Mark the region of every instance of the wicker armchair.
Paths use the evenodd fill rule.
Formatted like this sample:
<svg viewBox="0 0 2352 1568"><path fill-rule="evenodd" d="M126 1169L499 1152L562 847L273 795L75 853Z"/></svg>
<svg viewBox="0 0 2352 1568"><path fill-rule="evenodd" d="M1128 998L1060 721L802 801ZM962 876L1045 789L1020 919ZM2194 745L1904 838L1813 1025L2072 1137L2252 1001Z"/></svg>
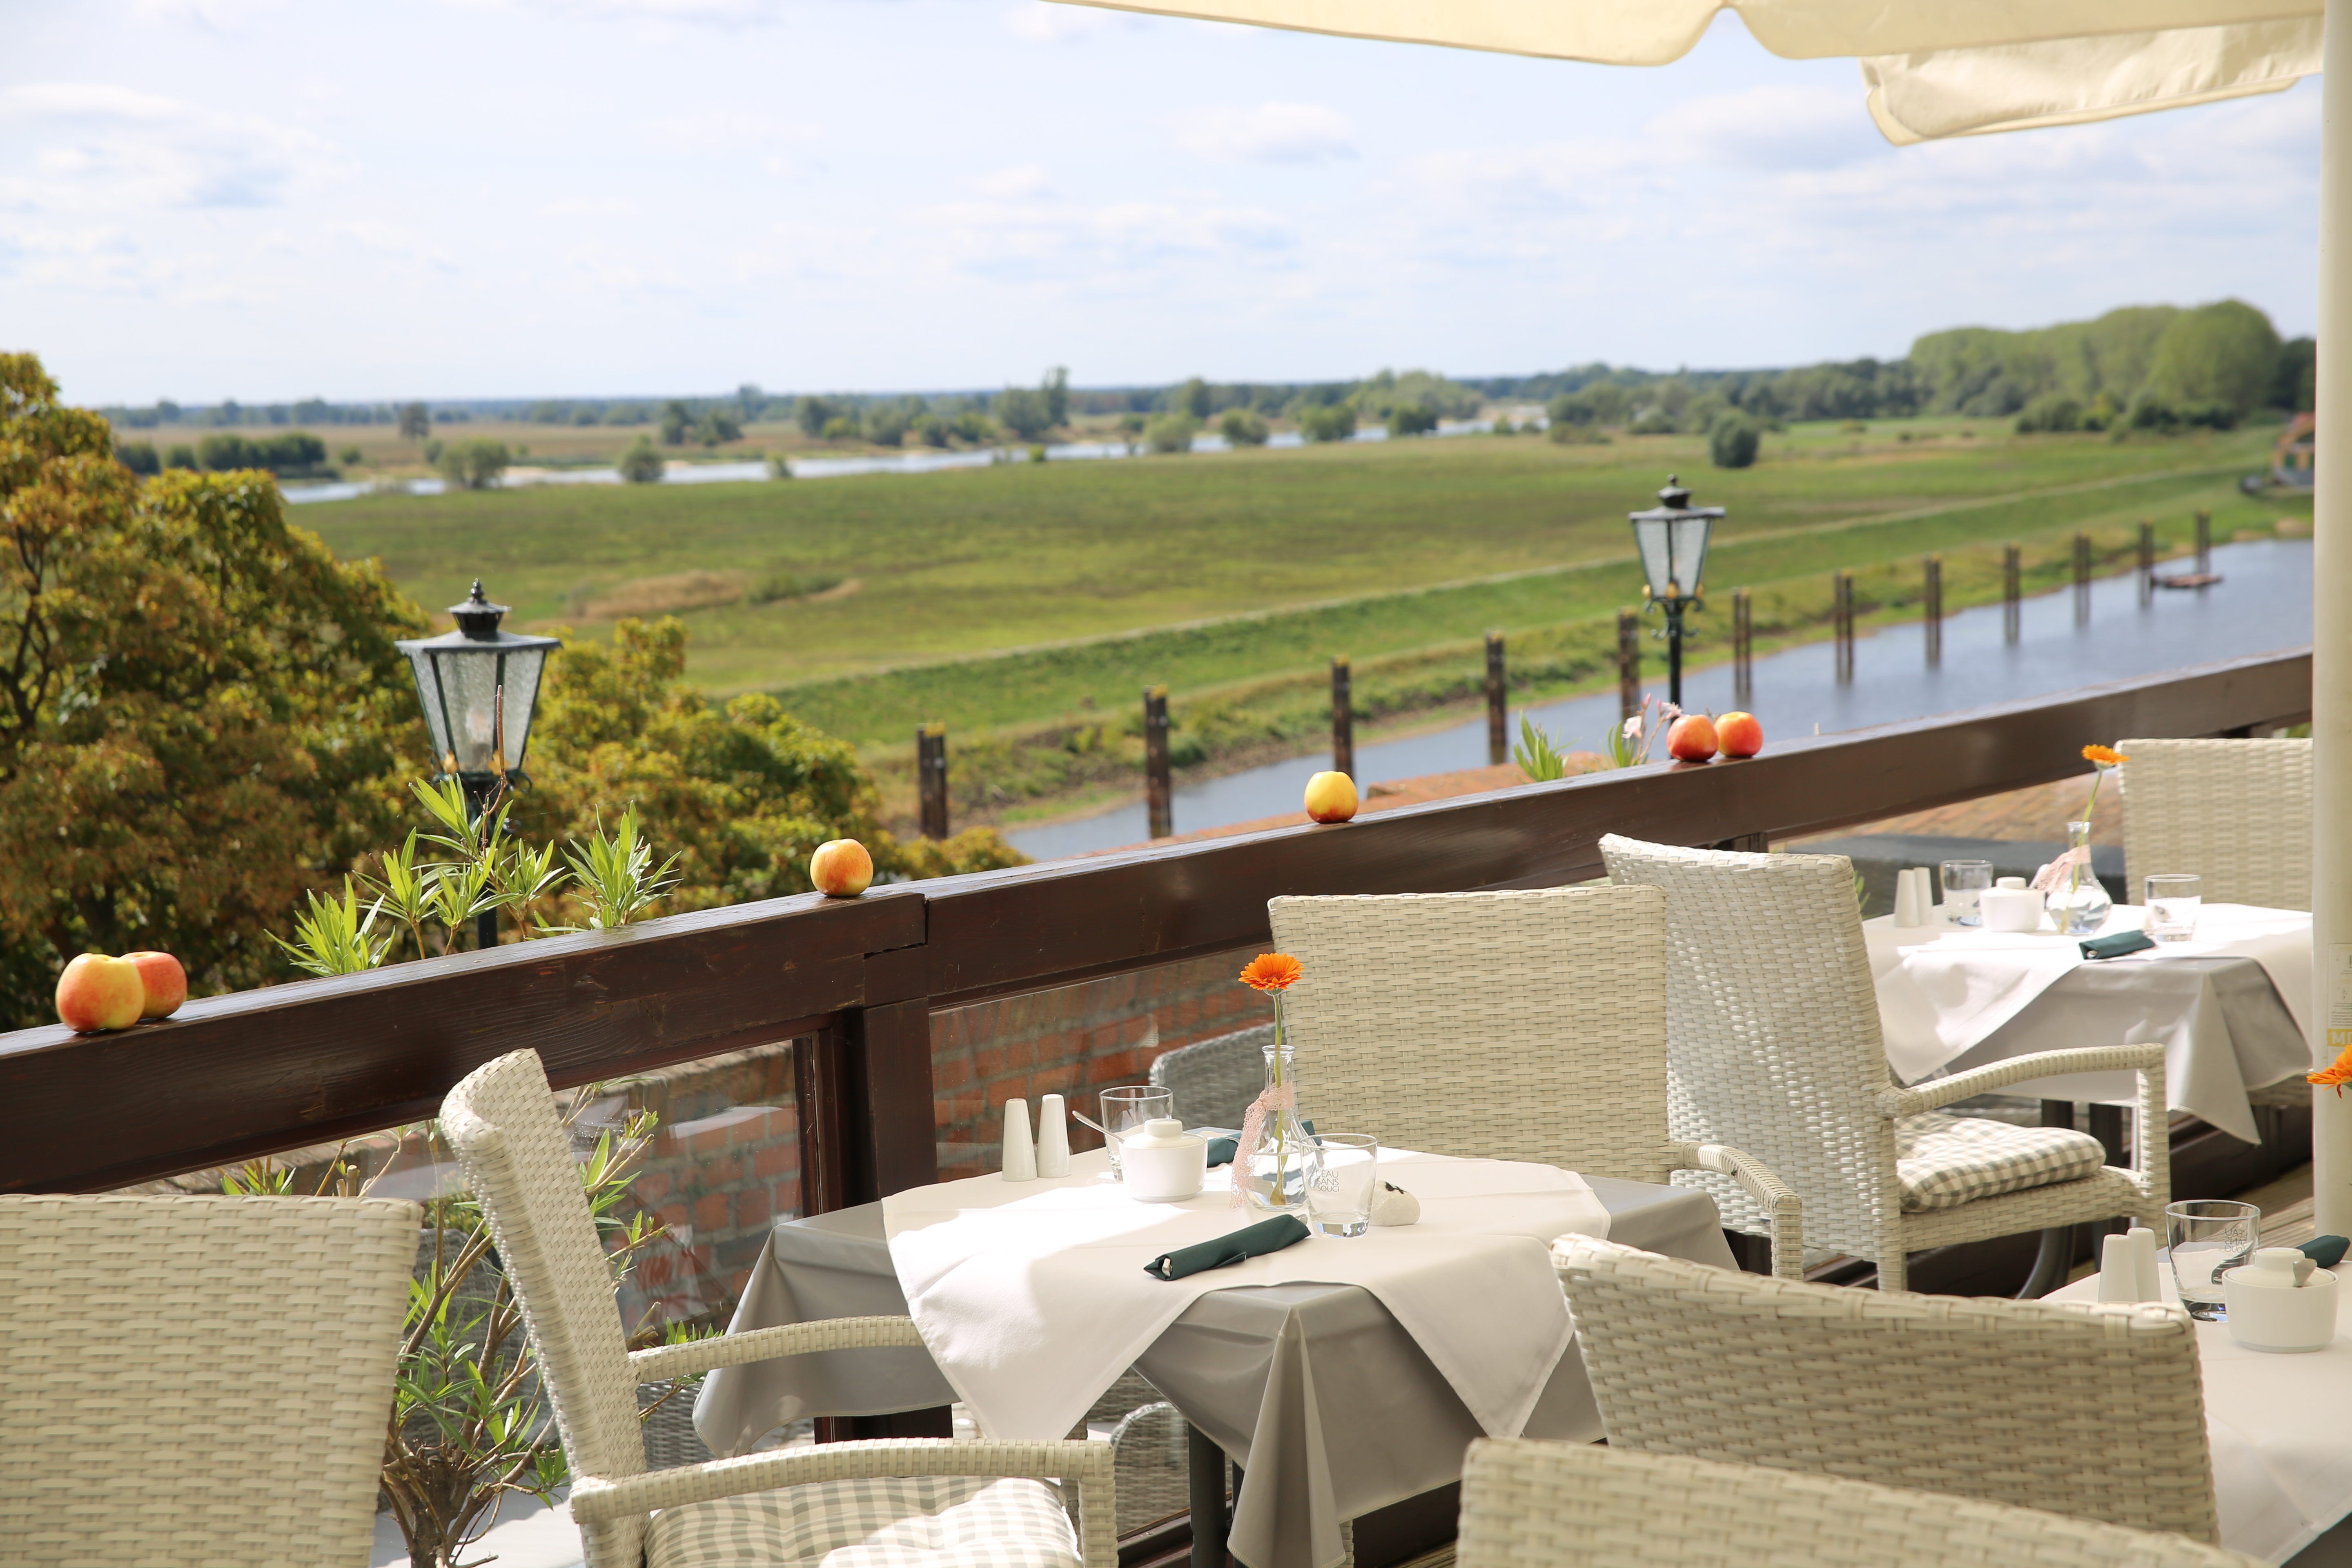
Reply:
<svg viewBox="0 0 2352 1568"><path fill-rule="evenodd" d="M2200 875L2206 900L2301 910L2312 909L2313 743L2307 740L2123 740L2117 747L2128 759L2120 771L2126 875L2137 895L2140 879L2153 873L2183 872Z"/></svg>
<svg viewBox="0 0 2352 1568"><path fill-rule="evenodd" d="M1015 1561L1040 1568L1116 1568L1111 1446L1102 1443L893 1439L766 1452L646 1474L634 1391L638 1384L723 1366L822 1351L920 1344L911 1319L878 1317L815 1321L630 1352L625 1349L609 1265L599 1243L546 1077L535 1054L524 1050L486 1064L457 1085L443 1102L442 1126L486 1212L526 1321L575 1480L570 1502L593 1568L740 1568L744 1565L814 1563L835 1549L859 1545L858 1562L878 1565L920 1563L933 1568ZM1045 1477L1076 1480L1080 1524L1077 1532Z"/></svg>
<svg viewBox="0 0 2352 1568"><path fill-rule="evenodd" d="M1772 1235L1774 1272L1801 1274L1805 1225L1796 1193L1763 1164L1737 1150L1672 1133L1668 1117L1665 900L1653 889L1603 888L1416 895L1278 898L1269 903L1274 940L1305 966L1286 1004L1306 1113L1331 1131L1360 1129L1402 1147L1458 1155L1547 1163L1588 1174L1655 1183L1685 1169L1717 1173Z"/></svg>
<svg viewBox="0 0 2352 1568"><path fill-rule="evenodd" d="M2037 1053L1903 1089L1887 1066L1874 984L1845 857L1726 853L1647 844L1612 836L1600 841L1613 881L1663 889L1672 951L1666 1005L1672 1137L1734 1143L1780 1173L1802 1197L1808 1242L1875 1262L1881 1290L1906 1289L1908 1252L2128 1215L2158 1226L2168 1195L2168 1130L2161 1047L2151 1043ZM2103 1147L2086 1133L1931 1115L1940 1108L2038 1077L2115 1069L2138 1073L2134 1170L2105 1166ZM1729 1228L1763 1235L1767 1217L1738 1186L1715 1175L1684 1173L1674 1179L1713 1191Z"/></svg>
<svg viewBox="0 0 2352 1568"><path fill-rule="evenodd" d="M1457 1568L1882 1568L1895 1562L1914 1568L2254 1568L2261 1560L2180 1537L2074 1520L2043 1511L1751 1466L1738 1466L1592 1446L1481 1439L1470 1446L1462 1490Z"/></svg>
<svg viewBox="0 0 2352 1568"><path fill-rule="evenodd" d="M0 1321L11 1359L0 1416L0 1561L14 1565L245 1563L335 1568L369 1560L384 1437L421 1212L414 1203L284 1196L0 1196Z"/></svg>
<svg viewBox="0 0 2352 1568"><path fill-rule="evenodd" d="M1189 1125L1240 1128L1248 1106L1264 1087L1264 1050L1274 1042L1274 1026L1267 1023L1170 1050L1155 1058L1149 1068L1149 1082L1171 1090L1176 1115Z"/></svg>
<svg viewBox="0 0 2352 1568"><path fill-rule="evenodd" d="M2194 1325L2179 1307L1889 1296L1717 1269L1584 1237L1563 1237L1554 1251L1608 1440L1615 1447L1800 1470L1956 1495L2217 1542L2218 1525Z"/></svg>

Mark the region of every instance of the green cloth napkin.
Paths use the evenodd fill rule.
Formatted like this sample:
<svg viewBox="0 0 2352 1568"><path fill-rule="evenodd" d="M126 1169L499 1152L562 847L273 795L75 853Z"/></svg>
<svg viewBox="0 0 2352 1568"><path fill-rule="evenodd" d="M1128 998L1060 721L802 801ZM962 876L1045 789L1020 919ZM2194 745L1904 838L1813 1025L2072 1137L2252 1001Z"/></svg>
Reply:
<svg viewBox="0 0 2352 1568"><path fill-rule="evenodd" d="M2116 932L2082 942L2080 945L2084 957L2089 960L2112 958L2155 947L2157 943L2143 931L2135 930Z"/></svg>
<svg viewBox="0 0 2352 1568"><path fill-rule="evenodd" d="M2315 1237L2299 1246L2299 1250L2311 1258L2321 1268L2331 1268L2343 1260L2348 1249L2352 1249L2352 1241L2343 1237L2331 1235Z"/></svg>
<svg viewBox="0 0 2352 1568"><path fill-rule="evenodd" d="M1239 1263L1250 1258L1266 1255L1307 1238L1311 1233L1306 1225L1295 1215L1284 1215L1253 1225L1218 1238L1165 1253L1144 1266L1147 1272L1163 1280L1173 1281L1196 1273Z"/></svg>

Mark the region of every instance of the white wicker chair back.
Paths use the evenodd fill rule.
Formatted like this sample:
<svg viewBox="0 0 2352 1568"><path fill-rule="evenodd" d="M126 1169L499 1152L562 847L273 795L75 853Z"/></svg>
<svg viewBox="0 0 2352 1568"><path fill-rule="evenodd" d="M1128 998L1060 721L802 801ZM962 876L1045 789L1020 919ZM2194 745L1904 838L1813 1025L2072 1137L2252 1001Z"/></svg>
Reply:
<svg viewBox="0 0 2352 1568"><path fill-rule="evenodd" d="M486 1214L526 1321L571 1465L575 1471L610 1479L640 1474L646 1468L638 1409L609 1262L598 1241L573 1153L538 1056L525 1049L493 1060L467 1077L444 1100L440 1124Z"/></svg>
<svg viewBox="0 0 2352 1568"><path fill-rule="evenodd" d="M1299 1075L1301 1111L1325 1131L1374 1132L1387 1144L1440 1153L1546 1163L1590 1174L1657 1183L1671 1167L1665 1101L1665 914L1662 896L1644 887L1411 895L1277 898L1269 904L1275 942L1304 966L1285 1004Z"/></svg>
<svg viewBox="0 0 2352 1568"><path fill-rule="evenodd" d="M1171 1089L1175 1114L1189 1126L1240 1127L1247 1108L1263 1088L1264 1051L1273 1042L1274 1027L1268 1023L1174 1048L1154 1058L1149 1068L1149 1082Z"/></svg>
<svg viewBox="0 0 2352 1568"><path fill-rule="evenodd" d="M1615 1447L1810 1471L2008 1504L2217 1542L2218 1527L2196 1340L2189 1316L2178 1307L1969 1300L1841 1289L1717 1269L1585 1238L1563 1237L1555 1254L1609 1443Z"/></svg>
<svg viewBox="0 0 2352 1568"><path fill-rule="evenodd" d="M1892 1123L1877 1110L1875 1096L1891 1082L1849 863L1845 857L1729 853L1663 846L1612 836L1600 840L1612 881L1664 889L1669 956L1666 1003L1670 1129L1675 1139L1734 1144L1776 1171L1802 1198L1807 1245L1900 1258L1901 1197ZM1737 1183L1720 1174L1680 1171L1674 1182L1708 1190L1731 1227L1760 1235L1765 1217Z"/></svg>
<svg viewBox="0 0 2352 1568"><path fill-rule="evenodd" d="M2302 739L2185 740L2126 739L2116 746L2129 760L2121 767L2126 864L2133 903L2143 896L2139 879L2155 873L2183 872L2200 876L2204 900L2303 910L2312 909L2313 769L2310 741Z"/></svg>
<svg viewBox="0 0 2352 1568"><path fill-rule="evenodd" d="M294 1197L0 1195L0 1328L12 1354L0 1405L0 1561L20 1568L99 1563L242 1563L335 1568L369 1560L385 1430L421 1213L415 1204L389 1200Z"/></svg>
<svg viewBox="0 0 2352 1568"><path fill-rule="evenodd" d="M1876 1568L1897 1561L1908 1568L2254 1568L2260 1559L2185 1539L2003 1505L1748 1465L1731 1465L1595 1446L1482 1438L1469 1448L1463 1484L1457 1568L1659 1568L1670 1564L1739 1564L1743 1568Z"/></svg>

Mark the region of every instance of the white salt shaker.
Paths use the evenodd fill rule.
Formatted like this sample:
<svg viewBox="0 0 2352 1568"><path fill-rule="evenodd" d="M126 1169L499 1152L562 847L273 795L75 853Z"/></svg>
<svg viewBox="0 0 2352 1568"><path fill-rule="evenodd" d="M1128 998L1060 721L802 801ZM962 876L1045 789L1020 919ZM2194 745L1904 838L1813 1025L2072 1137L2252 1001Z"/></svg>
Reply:
<svg viewBox="0 0 2352 1568"><path fill-rule="evenodd" d="M2163 1300L2158 1271L2158 1256L2153 1231L2147 1227L2134 1227L2126 1233L2104 1237L2096 1298L2100 1302L2130 1302L2159 1301Z"/></svg>
<svg viewBox="0 0 2352 1568"><path fill-rule="evenodd" d="M1034 1173L1039 1178L1066 1177L1069 1173L1070 1154L1064 1097L1058 1093L1041 1096L1038 1130L1035 1147Z"/></svg>
<svg viewBox="0 0 2352 1568"><path fill-rule="evenodd" d="M2259 1248L2250 1264L2222 1273L2226 1321L2232 1339L2250 1349L2280 1352L2306 1352L2326 1348L2336 1337L2336 1278L2294 1247Z"/></svg>
<svg viewBox="0 0 2352 1568"><path fill-rule="evenodd" d="M1002 1179L1007 1182L1024 1182L1034 1180L1038 1174L1035 1146L1032 1139L1025 1097L1008 1100L1003 1108L1002 1158Z"/></svg>
<svg viewBox="0 0 2352 1568"><path fill-rule="evenodd" d="M1894 923L1897 928L1916 928L1925 923L1919 906L1916 884L1912 868L1899 868L1897 875L1893 914Z"/></svg>

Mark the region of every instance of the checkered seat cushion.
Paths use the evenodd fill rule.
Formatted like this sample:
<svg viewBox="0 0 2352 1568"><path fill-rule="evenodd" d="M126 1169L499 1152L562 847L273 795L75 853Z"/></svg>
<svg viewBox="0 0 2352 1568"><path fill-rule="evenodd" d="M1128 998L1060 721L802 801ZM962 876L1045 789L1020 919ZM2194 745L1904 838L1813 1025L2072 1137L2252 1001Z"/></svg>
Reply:
<svg viewBox="0 0 2352 1568"><path fill-rule="evenodd" d="M1931 1112L1896 1121L1897 1172L1906 1213L1954 1207L1978 1198L2080 1179L2095 1173L2105 1163L2105 1149L2098 1140L2085 1133L2063 1129L2021 1127L1986 1118L1953 1116Z"/></svg>
<svg viewBox="0 0 2352 1568"><path fill-rule="evenodd" d="M835 1568L1081 1568L1081 1550L1057 1489L1034 1479L932 1478L862 1478L794 1487L659 1510L651 1521L647 1540L648 1568L773 1568L777 1565Z"/></svg>

